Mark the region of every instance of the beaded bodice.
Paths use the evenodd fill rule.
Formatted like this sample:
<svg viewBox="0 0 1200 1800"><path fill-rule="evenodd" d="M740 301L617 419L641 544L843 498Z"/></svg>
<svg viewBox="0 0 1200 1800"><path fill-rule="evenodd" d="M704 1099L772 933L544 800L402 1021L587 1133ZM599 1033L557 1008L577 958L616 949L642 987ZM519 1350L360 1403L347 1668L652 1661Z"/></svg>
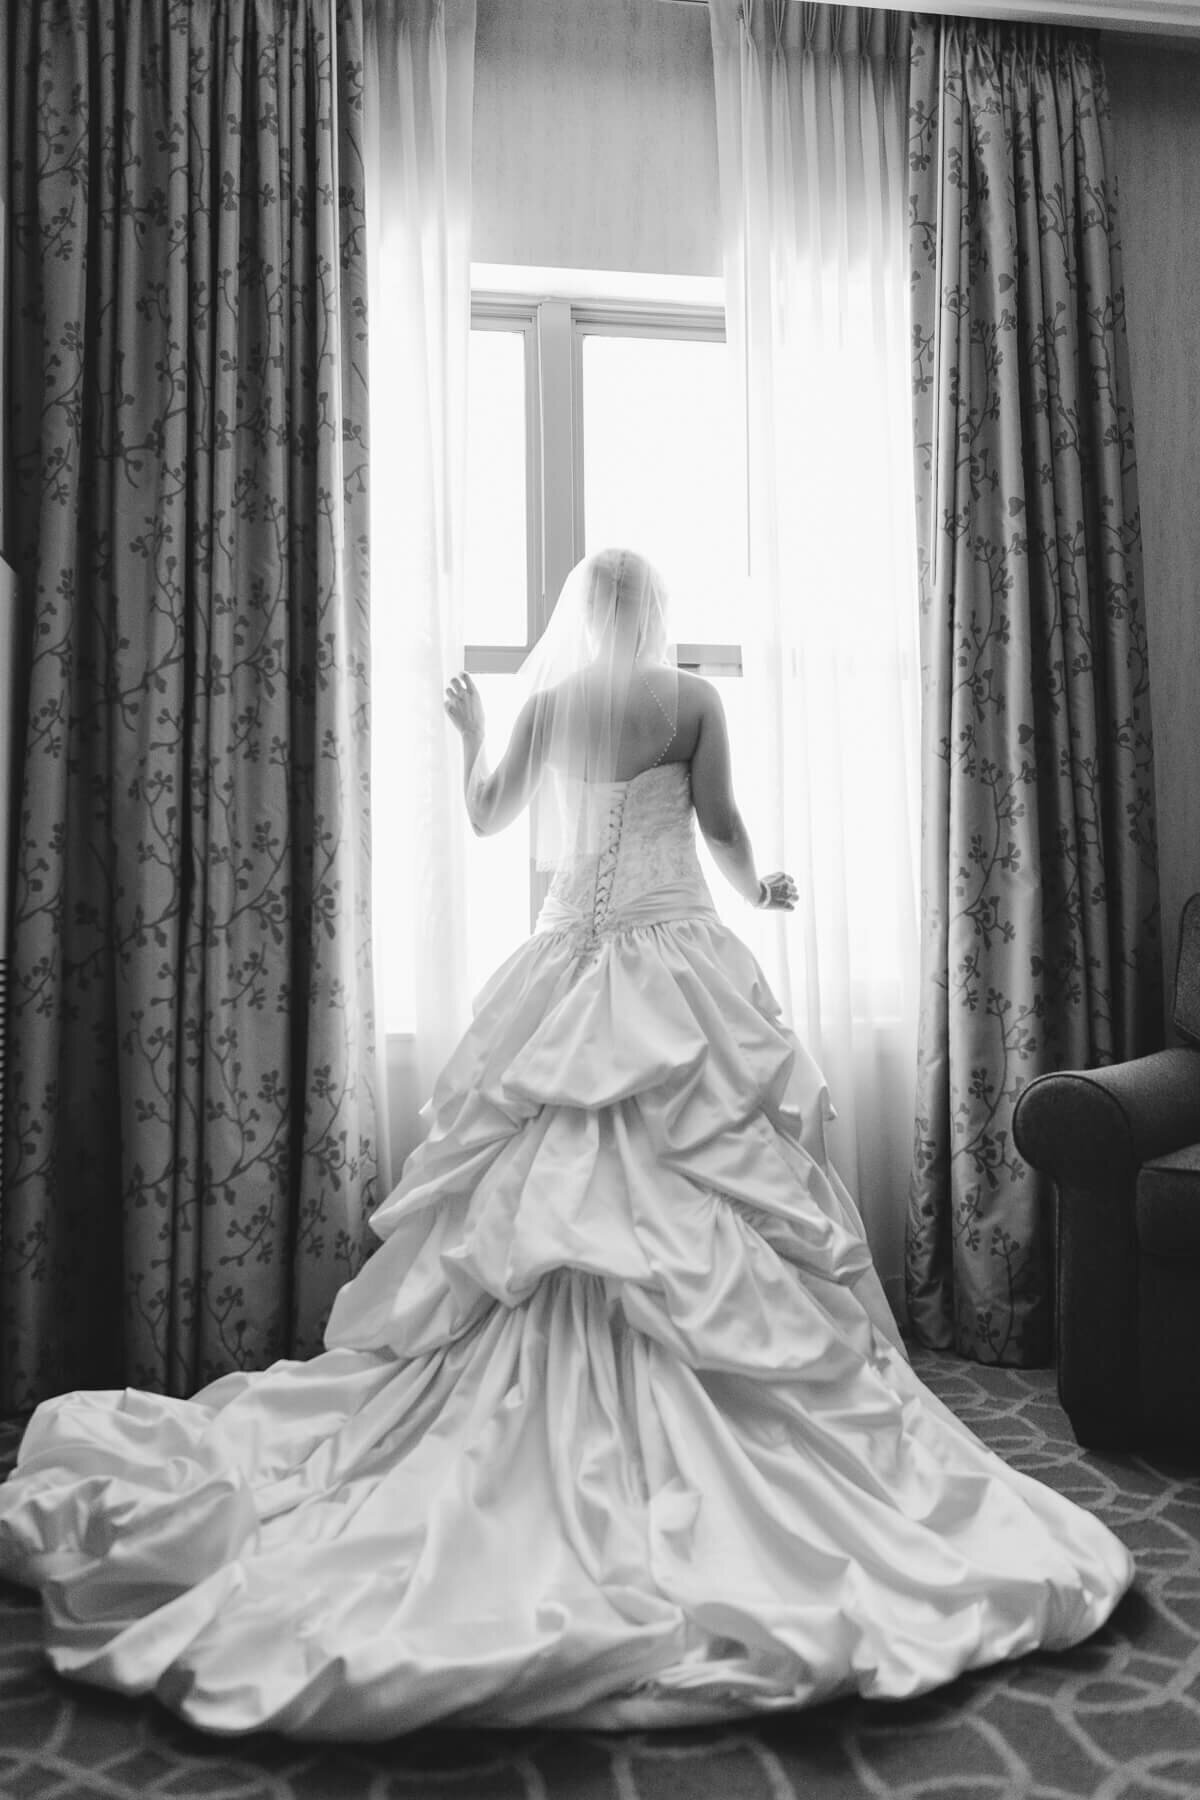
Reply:
<svg viewBox="0 0 1200 1800"><path fill-rule="evenodd" d="M591 800L596 809L593 852L579 856L556 873L539 924L539 930L577 928L591 944L607 931L661 917L678 917L694 912L712 913L712 900L697 856L688 764L677 762L656 765L628 781L598 785Z"/></svg>

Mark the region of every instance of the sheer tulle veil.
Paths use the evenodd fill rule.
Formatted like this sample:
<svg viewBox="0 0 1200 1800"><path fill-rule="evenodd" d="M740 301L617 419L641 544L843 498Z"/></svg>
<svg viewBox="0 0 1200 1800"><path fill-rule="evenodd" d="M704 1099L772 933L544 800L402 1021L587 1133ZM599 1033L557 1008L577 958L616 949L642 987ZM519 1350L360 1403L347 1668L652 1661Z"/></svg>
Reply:
<svg viewBox="0 0 1200 1800"><path fill-rule="evenodd" d="M635 760L642 745L663 742L674 731L678 709L677 651L669 630L667 590L661 574L645 557L630 549L608 548L585 557L567 576L546 628L517 673L520 707L528 710L529 744L543 771L530 801L536 866L547 871L598 849L607 791L616 780L622 754Z"/></svg>

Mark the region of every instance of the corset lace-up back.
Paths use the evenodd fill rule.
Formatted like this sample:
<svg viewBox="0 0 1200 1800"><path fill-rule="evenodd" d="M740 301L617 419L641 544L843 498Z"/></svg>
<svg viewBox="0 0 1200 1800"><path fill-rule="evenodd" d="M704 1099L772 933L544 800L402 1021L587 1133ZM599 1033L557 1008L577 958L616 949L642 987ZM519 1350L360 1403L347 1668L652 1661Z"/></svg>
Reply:
<svg viewBox="0 0 1200 1800"><path fill-rule="evenodd" d="M595 835L597 851L577 857L557 873L537 925L538 932L567 930L578 934L581 953L596 955L604 937L620 930L694 914L716 916L711 896L698 860L688 764L656 764L628 781L597 786L592 801L601 828Z"/></svg>

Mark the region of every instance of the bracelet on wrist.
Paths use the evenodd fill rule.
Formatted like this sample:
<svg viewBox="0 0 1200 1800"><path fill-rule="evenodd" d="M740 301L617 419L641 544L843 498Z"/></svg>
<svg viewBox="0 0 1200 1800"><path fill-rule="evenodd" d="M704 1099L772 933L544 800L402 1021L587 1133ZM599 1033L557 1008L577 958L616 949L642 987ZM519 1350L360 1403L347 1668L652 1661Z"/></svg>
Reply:
<svg viewBox="0 0 1200 1800"><path fill-rule="evenodd" d="M757 897L753 903L756 909L763 909L768 903L770 899L770 890L768 882L764 878L759 881Z"/></svg>

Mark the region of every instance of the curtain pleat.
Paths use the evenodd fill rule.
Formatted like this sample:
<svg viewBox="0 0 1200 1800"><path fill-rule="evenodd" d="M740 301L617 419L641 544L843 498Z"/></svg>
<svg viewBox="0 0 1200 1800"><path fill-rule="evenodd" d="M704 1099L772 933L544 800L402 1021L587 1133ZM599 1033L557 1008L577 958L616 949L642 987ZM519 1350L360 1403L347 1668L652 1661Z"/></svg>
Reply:
<svg viewBox="0 0 1200 1800"><path fill-rule="evenodd" d="M909 20L889 11L762 0L711 0L728 337L747 426L750 595L739 625L744 641L744 674L760 729L755 742L734 745L742 806L761 865L793 871L801 893L795 914L751 918L745 931L785 1009L830 1082L830 1156L859 1200L876 1262L898 1306L916 1038L918 660L908 377L906 120Z"/></svg>
<svg viewBox="0 0 1200 1800"><path fill-rule="evenodd" d="M1157 1047L1162 1029L1152 749L1136 473L1113 162L1104 69L1092 40L1043 28L921 18L914 32L910 105L913 361L923 675L923 948L917 1121L907 1240L908 1315L921 1341L989 1361L1032 1364L1050 1359L1053 1287L1051 1194L1012 1146L1011 1111L1023 1084L1046 1069L1100 1065Z"/></svg>
<svg viewBox="0 0 1200 1800"><path fill-rule="evenodd" d="M442 708L445 685L464 660L468 356L470 332L471 148L476 0L367 0L369 129L367 164L372 317L379 323L371 342L373 616L376 682L375 757L388 776L378 817L376 902L383 927L377 941L378 966L406 964L403 981L388 984L411 992L415 1090L424 1102L472 1013L467 951L467 866L460 749ZM413 1139L401 1127L395 1132L395 1174Z"/></svg>
<svg viewBox="0 0 1200 1800"><path fill-rule="evenodd" d="M15 556L29 641L12 956L8 1150L0 1261L5 1321L1 1404L15 1409L69 1385L135 1384L182 1394L222 1373L316 1350L333 1293L358 1265L374 1177L373 1013L370 964L365 274L361 7L339 0L50 0L9 14L12 376L10 400L17 506Z"/></svg>

